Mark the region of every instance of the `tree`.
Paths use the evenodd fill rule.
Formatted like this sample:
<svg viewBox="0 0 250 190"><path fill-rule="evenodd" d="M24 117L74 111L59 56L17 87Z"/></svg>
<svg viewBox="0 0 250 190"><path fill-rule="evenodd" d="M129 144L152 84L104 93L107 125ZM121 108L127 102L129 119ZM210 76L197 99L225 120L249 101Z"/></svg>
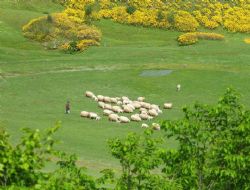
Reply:
<svg viewBox="0 0 250 190"><path fill-rule="evenodd" d="M250 116L249 111L245 111L239 102L239 98L236 92L229 88L222 99L214 106L195 104L193 108L184 108L184 118L178 121L164 121L163 127L167 134L168 138L173 137L179 144L178 150L170 150L163 154L162 157L165 163L164 173L180 182L185 189L250 189L250 179L248 174L250 173Z"/></svg>
<svg viewBox="0 0 250 190"><path fill-rule="evenodd" d="M53 148L55 141L52 137L55 132L60 128L60 124L56 124L55 126L49 129L42 135L38 129L34 130L26 128L22 130L26 133L22 136L22 141L15 146L12 146L9 142L9 136L7 132L2 128L0 130L0 186L6 186L14 184L20 185L31 186L36 184L42 173L38 171L43 168L48 157L48 156L54 152Z"/></svg>
<svg viewBox="0 0 250 190"><path fill-rule="evenodd" d="M181 189L181 187L176 184L157 171L162 163L160 156L164 150L160 147L162 143L162 140L157 138L153 138L153 130L146 130L143 136L136 135L135 133L131 133L123 140L116 138L109 141L109 146L111 150L112 155L120 161L122 172L120 176L117 180L116 189L128 190L137 189L143 190L144 189L152 190L173 189Z"/></svg>

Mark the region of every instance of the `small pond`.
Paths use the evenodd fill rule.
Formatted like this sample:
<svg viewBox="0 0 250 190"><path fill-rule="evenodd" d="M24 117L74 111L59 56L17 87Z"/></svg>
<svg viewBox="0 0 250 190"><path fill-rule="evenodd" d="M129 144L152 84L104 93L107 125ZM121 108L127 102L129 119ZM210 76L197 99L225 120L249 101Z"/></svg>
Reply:
<svg viewBox="0 0 250 190"><path fill-rule="evenodd" d="M155 77L168 75L172 73L174 71L170 70L145 70L141 72L140 75L140 76L145 77Z"/></svg>

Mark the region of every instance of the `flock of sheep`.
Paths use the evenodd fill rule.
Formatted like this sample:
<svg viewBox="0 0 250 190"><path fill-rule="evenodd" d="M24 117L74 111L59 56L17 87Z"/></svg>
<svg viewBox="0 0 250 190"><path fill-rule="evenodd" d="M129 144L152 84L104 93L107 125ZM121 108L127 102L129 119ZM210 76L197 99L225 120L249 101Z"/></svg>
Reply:
<svg viewBox="0 0 250 190"><path fill-rule="evenodd" d="M131 100L127 97L126 96L120 97L110 97L101 95L97 95L97 97L93 92L89 91L85 91L85 96L97 102L99 107L104 110L103 111L103 115L108 117L109 121L111 121L119 123L128 123L132 121L137 122L139 122L143 120L151 120L163 112L162 111L159 105L153 104L151 104L147 102L145 102L145 97L138 97L137 100ZM102 119L101 118L97 113L86 111L81 111L80 116L83 117L98 120ZM163 108L166 109L171 109L172 107L172 103L164 103ZM160 125L157 123L152 123L152 128L156 130L160 130ZM133 114L129 117L118 115L123 113L128 113ZM149 126L145 123L144 123L140 126L143 128L148 128ZM137 109L138 113L134 113Z"/></svg>

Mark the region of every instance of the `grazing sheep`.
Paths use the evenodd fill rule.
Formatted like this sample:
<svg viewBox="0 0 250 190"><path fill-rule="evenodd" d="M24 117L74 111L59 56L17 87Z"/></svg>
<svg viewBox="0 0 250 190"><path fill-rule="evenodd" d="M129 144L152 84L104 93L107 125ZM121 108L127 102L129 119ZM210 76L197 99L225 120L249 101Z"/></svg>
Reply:
<svg viewBox="0 0 250 190"><path fill-rule="evenodd" d="M107 117L109 117L109 121L120 122L119 120L119 116L116 114L111 114Z"/></svg>
<svg viewBox="0 0 250 190"><path fill-rule="evenodd" d="M151 104L150 103L142 102L141 101L141 105L143 108L150 109L151 108Z"/></svg>
<svg viewBox="0 0 250 190"><path fill-rule="evenodd" d="M171 103L164 103L164 108L167 109L171 109L173 106L173 104Z"/></svg>
<svg viewBox="0 0 250 190"><path fill-rule="evenodd" d="M127 104L127 107L129 107L133 110L135 110L135 107L131 104Z"/></svg>
<svg viewBox="0 0 250 190"><path fill-rule="evenodd" d="M122 101L118 101L117 104L118 105L122 105L124 103Z"/></svg>
<svg viewBox="0 0 250 190"><path fill-rule="evenodd" d="M104 107L106 109L112 110L112 105L108 104L105 104Z"/></svg>
<svg viewBox="0 0 250 190"><path fill-rule="evenodd" d="M104 100L104 96L100 95L97 95L97 98L99 102L103 102Z"/></svg>
<svg viewBox="0 0 250 190"><path fill-rule="evenodd" d="M154 109L151 109L148 111L149 115L154 117L158 116L158 112Z"/></svg>
<svg viewBox="0 0 250 190"><path fill-rule="evenodd" d="M158 105L154 104L151 104L150 110L151 109L159 110L160 109Z"/></svg>
<svg viewBox="0 0 250 190"><path fill-rule="evenodd" d="M114 112L119 113L123 113L123 109L119 106L113 106L112 109Z"/></svg>
<svg viewBox="0 0 250 190"><path fill-rule="evenodd" d="M152 123L152 128L155 130L160 130L161 128L159 124L157 123Z"/></svg>
<svg viewBox="0 0 250 190"><path fill-rule="evenodd" d="M133 114L135 115L131 115L131 120L134 121L138 122L142 120L141 119L139 115L140 114Z"/></svg>
<svg viewBox="0 0 250 190"><path fill-rule="evenodd" d="M105 103L103 102L98 102L98 106L103 109L105 108Z"/></svg>
<svg viewBox="0 0 250 190"><path fill-rule="evenodd" d="M144 102L145 101L145 97L139 97L136 99L140 102Z"/></svg>
<svg viewBox="0 0 250 190"><path fill-rule="evenodd" d="M179 84L177 84L176 89L178 91L182 90L181 89L181 85Z"/></svg>
<svg viewBox="0 0 250 190"><path fill-rule="evenodd" d="M123 100L123 104L126 105L132 103L132 101L130 100Z"/></svg>
<svg viewBox="0 0 250 190"><path fill-rule="evenodd" d="M86 91L85 94L86 97L92 98L94 95L95 97L94 93L93 93L90 91Z"/></svg>
<svg viewBox="0 0 250 190"><path fill-rule="evenodd" d="M106 109L104 111L103 109L103 114L107 116L114 113L113 111Z"/></svg>
<svg viewBox="0 0 250 190"><path fill-rule="evenodd" d="M107 103L111 103L111 98L107 96L105 96L103 100L103 101Z"/></svg>
<svg viewBox="0 0 250 190"><path fill-rule="evenodd" d="M100 118L96 113L92 112L89 113L89 118L92 119L100 120Z"/></svg>
<svg viewBox="0 0 250 190"><path fill-rule="evenodd" d="M162 111L159 107L158 105L153 104L151 105L151 109L152 109L156 110L158 114L161 113L162 113Z"/></svg>
<svg viewBox="0 0 250 190"><path fill-rule="evenodd" d="M98 100L98 99L95 95L91 97L93 100L97 102Z"/></svg>
<svg viewBox="0 0 250 190"><path fill-rule="evenodd" d="M129 120L128 118L124 116L120 116L119 119L121 123L129 123L130 122L130 118Z"/></svg>
<svg viewBox="0 0 250 190"><path fill-rule="evenodd" d="M148 124L142 123L141 128L149 128Z"/></svg>
<svg viewBox="0 0 250 190"><path fill-rule="evenodd" d="M132 105L137 109L141 108L141 106L140 102L136 101L134 101L133 100Z"/></svg>
<svg viewBox="0 0 250 190"><path fill-rule="evenodd" d="M118 102L116 98L110 98L111 103L117 104L117 102Z"/></svg>
<svg viewBox="0 0 250 190"><path fill-rule="evenodd" d="M146 113L142 113L139 115L142 120L148 120L149 119L149 115Z"/></svg>
<svg viewBox="0 0 250 190"><path fill-rule="evenodd" d="M123 102L125 100L129 100L129 98L125 96L122 96L121 99Z"/></svg>
<svg viewBox="0 0 250 190"><path fill-rule="evenodd" d="M142 107L139 109L141 113L143 112L147 112L147 109Z"/></svg>
<svg viewBox="0 0 250 190"><path fill-rule="evenodd" d="M89 112L85 111L81 111L80 116L83 117L89 117Z"/></svg>
<svg viewBox="0 0 250 190"><path fill-rule="evenodd" d="M123 111L126 113L132 113L133 111L134 110L130 107L125 105L124 107L123 105Z"/></svg>

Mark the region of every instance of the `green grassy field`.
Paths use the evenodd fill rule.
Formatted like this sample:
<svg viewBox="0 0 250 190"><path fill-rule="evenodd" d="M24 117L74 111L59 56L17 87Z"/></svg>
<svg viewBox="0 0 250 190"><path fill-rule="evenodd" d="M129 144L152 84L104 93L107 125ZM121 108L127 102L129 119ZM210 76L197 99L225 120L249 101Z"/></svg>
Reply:
<svg viewBox="0 0 250 190"><path fill-rule="evenodd" d="M56 137L64 143L57 146L68 152L75 153L79 156L82 163L95 170L117 164L115 160L111 158L106 143L107 139L119 136L125 136L129 131L142 132L140 124L136 123L125 125L111 123L105 118L100 121L92 121L80 118L79 114L81 110L97 111L101 113L96 104L83 96L84 91L90 90L98 94L117 96L125 95L133 98L143 95L151 102L159 104L168 101L174 102L174 110L166 111L154 121L181 117L181 108L185 105L191 105L196 101L204 103L215 103L227 87L232 86L242 94L242 101L246 106L250 107L250 58L250 46L242 42L247 34L233 34L220 30L216 31L225 35L225 41L201 41L195 45L187 47L179 47L176 41L177 36L181 33L176 32L117 24L107 20L97 21L93 23L100 28L103 34L102 42L100 47L93 47L84 52L73 55L67 54L57 51L47 51L37 43L30 41L22 36L21 27L30 19L41 15L45 12L61 11L62 7L51 4L49 11L46 4L37 3L36 6L24 5L11 5L11 1L3 0L0 4L0 40L1 92L0 103L1 107L0 118L2 125L6 126L12 137L13 142L17 142L21 133L20 128L27 127L43 129L51 126L57 121L62 121L62 127ZM174 70L171 74L159 77L140 77L141 72L151 69L167 69ZM70 99L72 106L72 112L69 116L64 114L64 106L67 99ZM179 82L182 86L182 90L179 94L174 89ZM174 141L168 141L166 146L175 147Z"/></svg>

